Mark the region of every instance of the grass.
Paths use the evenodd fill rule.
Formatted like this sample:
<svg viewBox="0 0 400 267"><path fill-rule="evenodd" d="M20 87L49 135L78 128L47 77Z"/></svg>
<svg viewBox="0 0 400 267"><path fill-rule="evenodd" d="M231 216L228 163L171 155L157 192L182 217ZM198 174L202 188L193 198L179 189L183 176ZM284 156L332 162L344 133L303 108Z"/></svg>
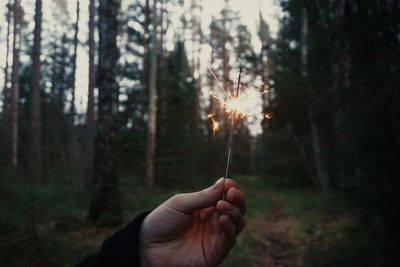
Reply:
<svg viewBox="0 0 400 267"><path fill-rule="evenodd" d="M240 176L236 180L245 193L247 202L246 229L239 235L236 245L221 266L263 266L267 260L275 260L283 266L331 266L350 266L342 262L349 262L363 251L363 246L355 246L347 242L349 233L354 222L353 216L339 209L315 190L294 188L283 188L255 176ZM72 266L88 255L98 250L102 240L118 229L108 229L94 228L85 221L88 204L88 198L81 189L72 183L70 179L65 179L61 182L44 185L35 185L32 189L19 179L2 179L0 185L0 266ZM121 190L123 194L123 210L124 222L128 222L136 214L144 210L154 209L160 203L179 191L191 191L200 189L205 185L200 182L198 186L192 187L187 185L182 189L173 188L165 189L160 187L150 188L143 186L134 178L126 176L121 180ZM35 222L38 238L31 238L31 229L32 214ZM329 257L329 251L334 251L335 258ZM342 264L336 265L327 265L328 261ZM318 255L326 255L325 259Z"/></svg>

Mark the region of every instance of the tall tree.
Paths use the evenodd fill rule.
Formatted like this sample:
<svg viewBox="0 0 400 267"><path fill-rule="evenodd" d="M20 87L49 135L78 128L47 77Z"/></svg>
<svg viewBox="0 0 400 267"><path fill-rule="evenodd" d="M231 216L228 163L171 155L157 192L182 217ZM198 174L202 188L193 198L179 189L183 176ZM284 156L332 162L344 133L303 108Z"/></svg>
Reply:
<svg viewBox="0 0 400 267"><path fill-rule="evenodd" d="M41 177L42 171L41 137L41 89L40 84L41 70L41 63L40 58L41 52L42 8L42 0L36 0L35 9L34 43L33 47L31 75L30 96L30 145L29 168L33 179L37 180Z"/></svg>
<svg viewBox="0 0 400 267"><path fill-rule="evenodd" d="M96 48L94 36L95 28L95 0L90 0L89 5L89 20L88 24L89 32L88 40L89 44L89 72L88 95L88 100L86 116L86 120L84 136L84 159L85 163L84 176L84 183L87 188L89 187L90 181L89 177L92 177L93 173L94 155L94 148L95 126L95 105L94 92L96 79L95 56L95 50Z"/></svg>
<svg viewBox="0 0 400 267"><path fill-rule="evenodd" d="M310 137L311 148L312 156L314 164L315 175L318 180L322 190L326 193L329 188L328 175L325 168L323 164L322 154L319 134L318 129L313 112L314 109L312 105L312 93L310 87L307 88L308 94L308 110L307 114ZM305 6L302 10L302 20L301 43L301 53L302 71L302 75L305 82L309 78L308 63L308 54L309 46L308 41L309 29L307 8L306 10Z"/></svg>
<svg viewBox="0 0 400 267"><path fill-rule="evenodd" d="M157 184L170 185L170 181L181 182L187 182L185 177L192 175L196 175L196 150L194 145L197 141L192 129L196 123L194 111L195 97L194 82L192 82L184 45L183 42L178 41L174 50L168 54L167 66L161 66L164 73L166 68L169 75L161 79L165 92L164 94L160 94L159 101L165 104L162 108L157 119L158 123L157 128L157 170L160 174L157 178ZM178 120L176 116L180 116Z"/></svg>
<svg viewBox="0 0 400 267"><path fill-rule="evenodd" d="M148 119L148 125L147 148L147 181L148 185L153 186L155 183L156 143L156 136L157 114L157 52L158 44L157 33L158 23L157 4L158 0L153 0L153 12L152 35L151 60L150 62L151 66L151 70L149 76L149 96Z"/></svg>
<svg viewBox="0 0 400 267"><path fill-rule="evenodd" d="M13 8L14 12L13 41L13 57L11 79L11 93L10 102L9 125L9 133L10 141L8 145L11 146L9 150L9 161L13 167L17 166L18 159L17 155L18 149L18 113L19 91L19 68L20 60L19 56L20 46L20 39L21 13L20 2L19 0L15 0Z"/></svg>
<svg viewBox="0 0 400 267"><path fill-rule="evenodd" d="M13 10L11 6L11 0L9 0L7 5L7 9L6 18L7 22L6 43L6 52L4 74L4 79L3 100L3 113L4 115L4 110L6 110L6 105L8 105L7 93L8 95L9 93L9 85L8 87L9 79L9 62L8 57L9 59L9 54L10 48L9 50L10 42L10 35L11 21Z"/></svg>
<svg viewBox="0 0 400 267"><path fill-rule="evenodd" d="M231 65L230 64L230 52L228 48L228 43L231 39L230 30L228 25L230 21L229 15L230 11L229 6L229 0L225 0L225 6L221 13L222 19L221 17L222 29L222 42L220 45L222 48L222 59L223 81L223 87L226 92L232 92L232 96L234 94L233 90L232 81L230 78Z"/></svg>
<svg viewBox="0 0 400 267"><path fill-rule="evenodd" d="M94 194L90 206L88 218L91 223L106 225L115 225L120 223L122 214L120 203L121 199L119 188L119 182L117 170L116 151L117 145L118 123L118 105L119 85L117 81L117 64L119 56L119 51L117 45L118 23L118 14L120 7L120 1L116 0L100 0L98 12L99 16L99 47L98 51L99 55L99 62L97 72L97 78L99 93L97 130L94 175Z"/></svg>
<svg viewBox="0 0 400 267"><path fill-rule="evenodd" d="M76 74L77 54L78 45L79 41L78 37L79 27L79 21L80 9L79 0L77 0L76 5L76 16L74 41L74 51L72 63L73 65L73 69L71 85L72 93L70 112L73 118L76 111L75 108L75 96L76 92L75 88Z"/></svg>
<svg viewBox="0 0 400 267"><path fill-rule="evenodd" d="M147 84L149 80L148 76L149 70L149 38L150 34L149 33L150 13L150 7L149 0L146 0L145 3L144 9L144 13L143 26L144 34L142 34L142 46L144 47L143 60L143 70L142 74L143 84Z"/></svg>
<svg viewBox="0 0 400 267"><path fill-rule="evenodd" d="M193 0L191 3L191 16L192 48L191 62L192 76L195 80L195 111L196 121L199 122L200 116L200 110L201 88L201 77L200 72L201 62L200 58L201 50L201 46L203 35L201 25L201 14L202 10L201 1ZM200 123L196 123L195 126L196 126Z"/></svg>
<svg viewBox="0 0 400 267"><path fill-rule="evenodd" d="M9 76L9 62L8 57L9 59L10 43L10 35L11 21L13 9L11 7L11 0L9 0L7 6L6 20L7 20L6 44L6 54L5 61L4 76L3 101L2 120L2 124L0 128L0 133L3 137L1 142L2 154L1 160L7 163L7 157L8 153L7 148L8 143L7 136L7 128L6 123L9 121L8 116L9 105L10 99Z"/></svg>

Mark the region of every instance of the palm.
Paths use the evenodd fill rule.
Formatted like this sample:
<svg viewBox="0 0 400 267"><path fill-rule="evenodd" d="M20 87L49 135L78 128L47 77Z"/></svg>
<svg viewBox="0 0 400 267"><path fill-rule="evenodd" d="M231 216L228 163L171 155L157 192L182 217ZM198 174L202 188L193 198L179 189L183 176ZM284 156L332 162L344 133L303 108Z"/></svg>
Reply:
<svg viewBox="0 0 400 267"><path fill-rule="evenodd" d="M219 229L218 214L213 206L199 211L193 214L186 214L168 206L162 212L149 215L147 225L157 230L148 231L144 226L143 233L148 241L146 245L150 248L147 252L147 257L153 262L164 259L160 264L170 266L215 266L220 262L227 252L222 251L218 251L219 241L221 244L221 230ZM168 264L164 261L167 260Z"/></svg>

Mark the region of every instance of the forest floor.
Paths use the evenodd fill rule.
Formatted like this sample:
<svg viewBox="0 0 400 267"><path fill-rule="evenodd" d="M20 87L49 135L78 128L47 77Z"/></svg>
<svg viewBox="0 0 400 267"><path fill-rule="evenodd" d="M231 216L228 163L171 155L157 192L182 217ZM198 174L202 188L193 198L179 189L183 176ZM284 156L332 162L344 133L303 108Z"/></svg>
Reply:
<svg viewBox="0 0 400 267"><path fill-rule="evenodd" d="M350 234L354 226L354 216L348 211L341 209L331 200L327 199L315 190L300 188L280 188L267 183L255 176L244 176L236 179L246 195L247 203L246 228L239 236L235 247L221 266L267 266L272 267L285 266L346 266L346 260L354 250L348 249ZM11 182L3 181L0 185L0 266L72 266L91 253L96 252L102 241L117 229L94 228L85 221L87 204L81 189L65 177L65 184L36 185L32 192L26 184L17 181ZM125 222L141 211L151 209L180 190L140 187L124 178L121 186L124 197L123 207ZM32 222L34 223L37 237L33 237Z"/></svg>

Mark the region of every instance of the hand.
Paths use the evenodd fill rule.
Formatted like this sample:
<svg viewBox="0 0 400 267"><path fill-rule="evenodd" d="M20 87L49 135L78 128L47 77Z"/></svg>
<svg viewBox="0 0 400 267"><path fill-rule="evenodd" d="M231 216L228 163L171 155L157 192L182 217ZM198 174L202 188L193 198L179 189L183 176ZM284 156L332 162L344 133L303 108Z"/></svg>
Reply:
<svg viewBox="0 0 400 267"><path fill-rule="evenodd" d="M221 178L214 185L199 192L175 195L163 203L147 216L142 225L140 237L141 259L144 266L156 267L161 266L181 266L188 267L192 266L205 267L218 265L226 256L235 243L237 234L244 228L245 196L237 187L237 183L230 179ZM221 199L225 193L225 201Z"/></svg>

